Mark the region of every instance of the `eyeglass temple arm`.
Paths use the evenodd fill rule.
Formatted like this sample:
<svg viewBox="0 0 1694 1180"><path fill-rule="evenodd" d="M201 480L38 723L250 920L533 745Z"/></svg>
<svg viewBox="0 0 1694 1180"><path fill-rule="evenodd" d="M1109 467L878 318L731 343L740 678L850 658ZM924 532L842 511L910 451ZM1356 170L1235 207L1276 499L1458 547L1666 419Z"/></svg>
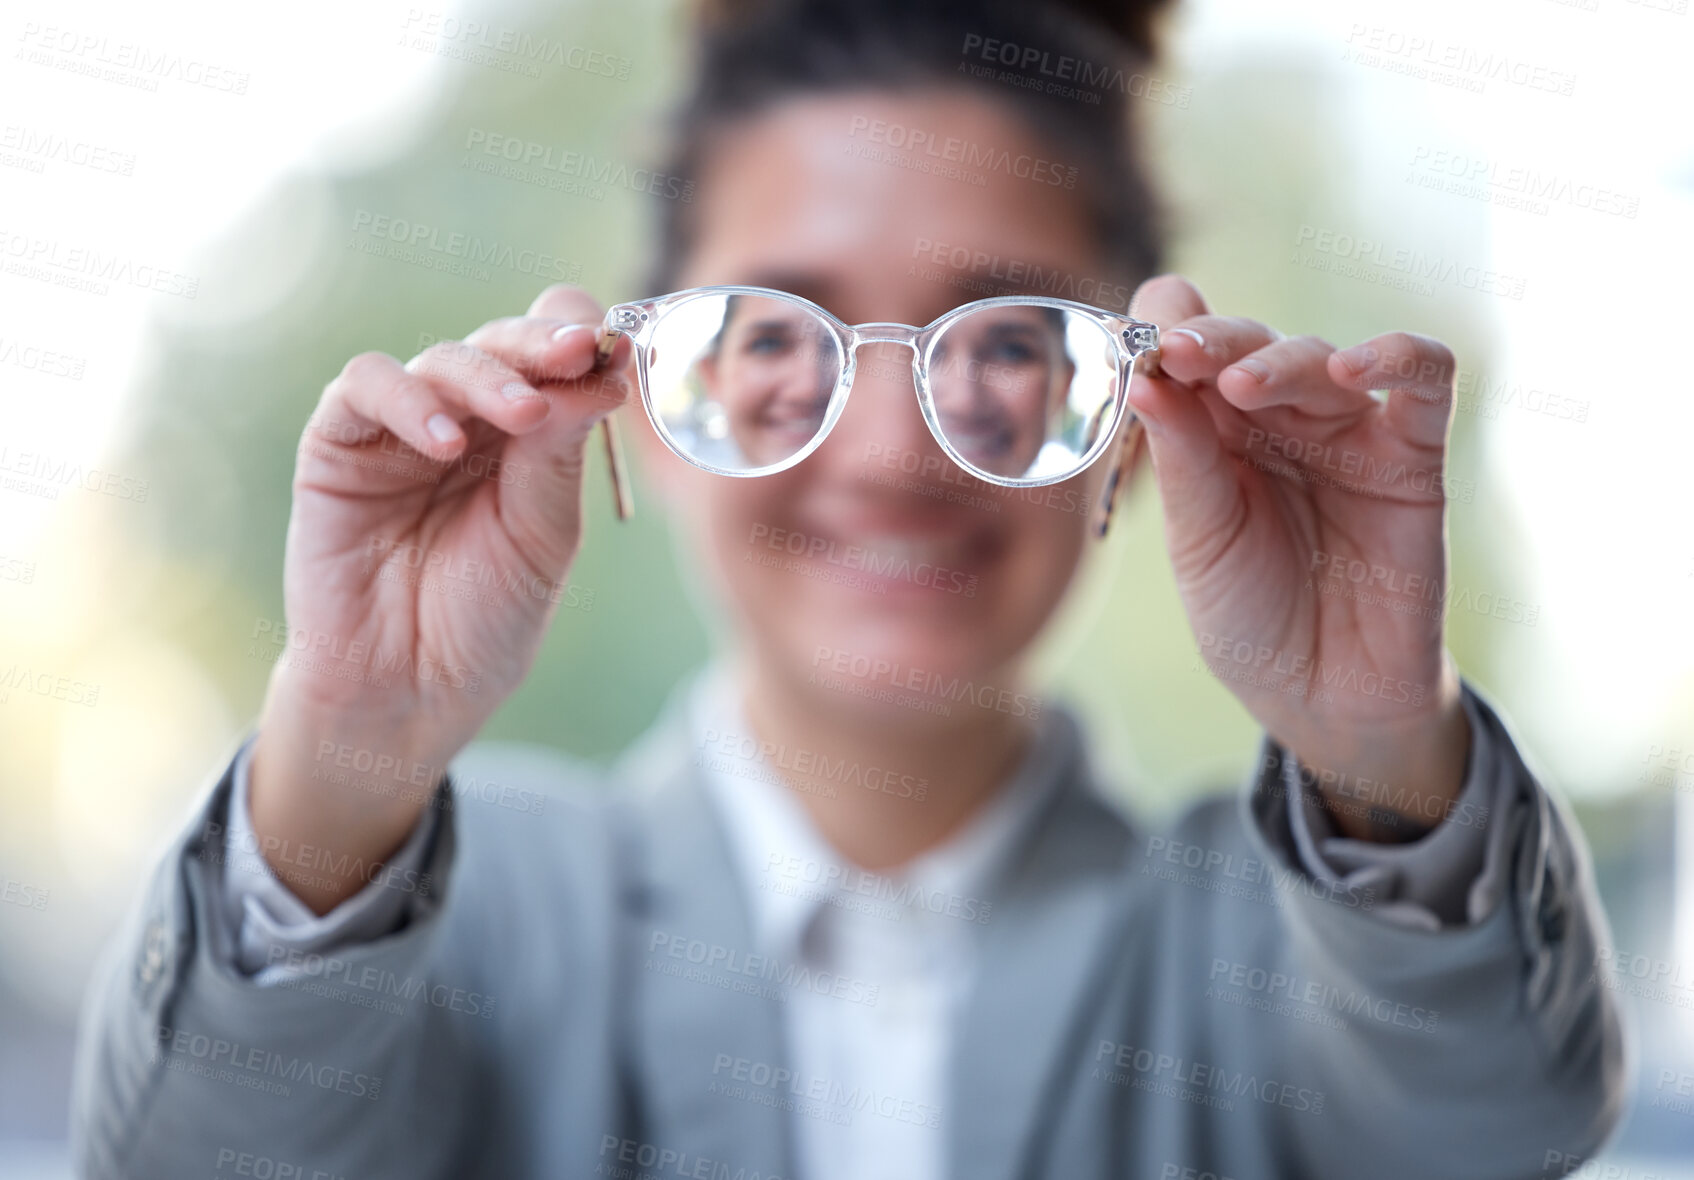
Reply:
<svg viewBox="0 0 1694 1180"><path fill-rule="evenodd" d="M617 516L621 522L633 517L633 498L614 417L609 413L600 423L608 470L612 483ZM614 327L603 327L597 348L593 371L600 372L608 362L623 331Z"/></svg>
<svg viewBox="0 0 1694 1180"><path fill-rule="evenodd" d="M1146 427L1132 409L1127 416L1128 422L1121 438L1117 457L1101 498L1101 506L1096 525L1096 538L1105 539L1126 474L1143 440ZM1143 376L1154 377L1162 376L1159 349L1156 345L1135 357L1134 371L1139 371Z"/></svg>

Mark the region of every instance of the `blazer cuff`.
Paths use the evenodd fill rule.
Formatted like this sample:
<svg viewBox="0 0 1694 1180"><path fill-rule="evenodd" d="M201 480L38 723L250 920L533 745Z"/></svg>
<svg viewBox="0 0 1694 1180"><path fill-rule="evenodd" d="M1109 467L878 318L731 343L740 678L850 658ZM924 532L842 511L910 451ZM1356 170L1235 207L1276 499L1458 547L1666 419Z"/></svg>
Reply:
<svg viewBox="0 0 1694 1180"><path fill-rule="evenodd" d="M227 825L224 832L222 866L214 886L219 920L214 923L212 948L216 957L263 986L306 974L306 955L318 956L388 936L405 926L411 895L430 886L426 864L439 821L438 807L427 806L405 844L380 866L372 865L365 886L321 916L314 913L271 868L261 850L248 810L249 777L253 743L251 735L242 745L232 765ZM312 850L300 849L301 872L311 872Z"/></svg>
<svg viewBox="0 0 1694 1180"><path fill-rule="evenodd" d="M1539 788L1525 770L1510 737L1494 713L1469 684L1461 680L1461 702L1471 726L1471 744L1460 794L1427 819L1435 825L1416 840L1400 843L1379 843L1340 835L1332 813L1407 804L1394 784L1361 781L1336 787L1326 796L1300 772L1297 759L1267 736L1263 744L1251 802L1252 814L1281 821L1260 824L1262 834L1284 860L1333 890L1355 892L1372 899L1372 912L1392 924L1430 931L1478 924L1493 910L1508 888L1511 846L1507 837Z"/></svg>

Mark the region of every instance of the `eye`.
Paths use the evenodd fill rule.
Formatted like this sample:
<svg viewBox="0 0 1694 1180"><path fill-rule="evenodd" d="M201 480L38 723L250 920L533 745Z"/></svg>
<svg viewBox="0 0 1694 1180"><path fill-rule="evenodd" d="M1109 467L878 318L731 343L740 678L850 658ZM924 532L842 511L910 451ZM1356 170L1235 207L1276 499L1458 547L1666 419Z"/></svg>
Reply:
<svg viewBox="0 0 1694 1180"><path fill-rule="evenodd" d="M748 354L758 356L778 356L792 350L793 344L791 334L786 328L775 326L756 328L743 343L743 350Z"/></svg>
<svg viewBox="0 0 1694 1180"><path fill-rule="evenodd" d="M1040 359L1039 351L1029 340L1018 338L1001 338L988 342L978 357L985 363L995 363L1005 365L1021 365L1034 363Z"/></svg>

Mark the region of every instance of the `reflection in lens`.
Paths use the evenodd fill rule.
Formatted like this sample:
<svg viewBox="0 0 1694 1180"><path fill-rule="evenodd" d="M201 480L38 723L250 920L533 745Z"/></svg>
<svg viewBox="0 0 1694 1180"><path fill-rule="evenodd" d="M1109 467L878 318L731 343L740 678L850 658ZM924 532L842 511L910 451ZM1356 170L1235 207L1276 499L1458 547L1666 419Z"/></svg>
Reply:
<svg viewBox="0 0 1694 1180"><path fill-rule="evenodd" d="M928 359L929 388L942 434L964 460L985 474L1012 479L1050 479L1074 474L1111 420L1119 396L1116 349L1108 332L1091 318L1063 309L1037 305L1009 305L979 309L951 323L932 344Z"/></svg>
<svg viewBox="0 0 1694 1180"><path fill-rule="evenodd" d="M822 430L842 366L839 344L827 324L806 308L790 302L758 296L714 294L696 297L669 309L654 327L649 344L649 380L655 411L675 444L694 460L726 470L748 471L783 462L808 445Z"/></svg>

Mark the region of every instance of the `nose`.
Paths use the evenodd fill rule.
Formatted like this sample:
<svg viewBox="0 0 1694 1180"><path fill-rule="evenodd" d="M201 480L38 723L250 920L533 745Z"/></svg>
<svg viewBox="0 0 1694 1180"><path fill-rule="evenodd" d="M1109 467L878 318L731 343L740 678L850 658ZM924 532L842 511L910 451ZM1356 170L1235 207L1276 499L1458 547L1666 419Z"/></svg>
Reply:
<svg viewBox="0 0 1694 1180"><path fill-rule="evenodd" d="M856 479L872 464L891 458L907 470L918 469L904 456L915 455L919 461L932 457L947 462L925 423L917 398L912 369L915 330L905 325L875 323L858 326L863 346L857 353L853 382L842 416L811 461L827 463L833 473ZM921 470L938 470L933 463L924 463Z"/></svg>

